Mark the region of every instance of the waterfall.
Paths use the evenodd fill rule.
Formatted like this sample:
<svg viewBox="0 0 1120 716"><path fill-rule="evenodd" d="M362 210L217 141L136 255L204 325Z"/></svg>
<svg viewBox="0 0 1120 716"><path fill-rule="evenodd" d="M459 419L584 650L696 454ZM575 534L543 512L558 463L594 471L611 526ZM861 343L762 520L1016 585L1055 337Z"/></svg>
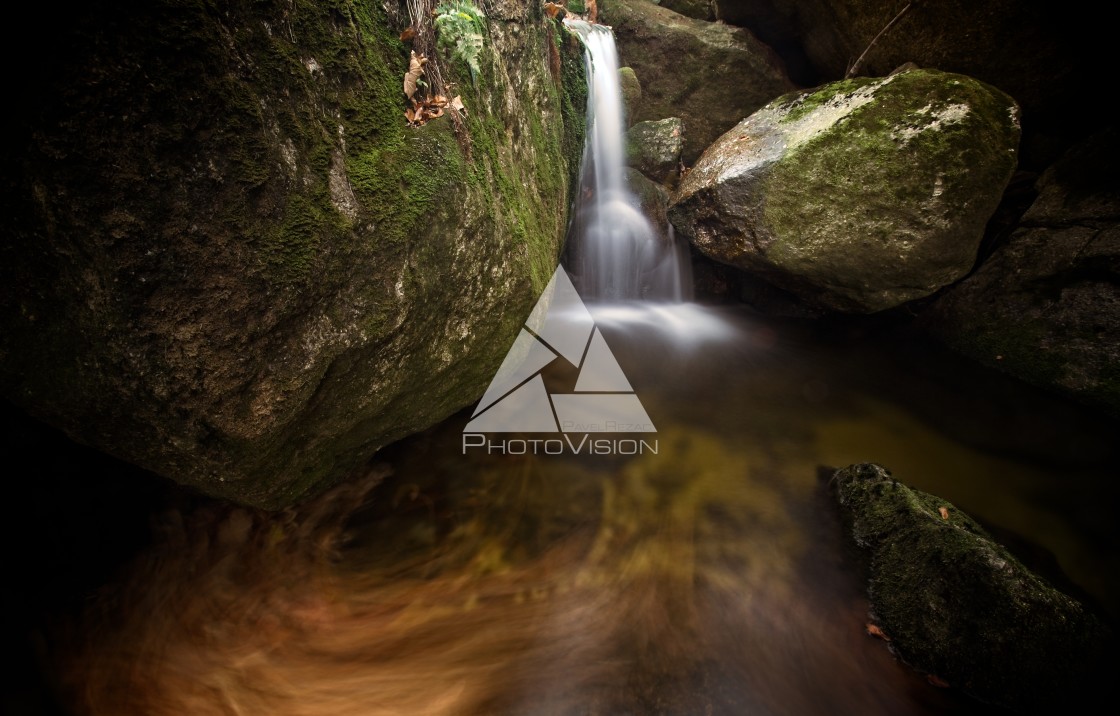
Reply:
<svg viewBox="0 0 1120 716"><path fill-rule="evenodd" d="M625 121L619 73L619 61L611 28L578 20L566 20L567 26L583 40L586 54L588 94L587 118L588 126L582 165L580 189L575 199L572 224L568 238L571 269L582 296L590 301L644 300L679 301L691 298L691 274L687 248L676 241L671 226L662 227L661 237L643 214L638 197L631 190L626 176L625 153Z"/></svg>

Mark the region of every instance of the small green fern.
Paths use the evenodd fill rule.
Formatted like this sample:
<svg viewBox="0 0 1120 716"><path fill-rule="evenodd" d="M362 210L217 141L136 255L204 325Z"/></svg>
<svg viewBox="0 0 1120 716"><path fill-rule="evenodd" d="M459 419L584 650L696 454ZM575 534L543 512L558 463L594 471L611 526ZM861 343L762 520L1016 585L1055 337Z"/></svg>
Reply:
<svg viewBox="0 0 1120 716"><path fill-rule="evenodd" d="M480 71L479 61L484 44L485 17L481 10L468 0L455 0L436 7L434 24L438 32L438 46L449 48L454 56L465 63L470 70L472 83L477 86L477 78Z"/></svg>

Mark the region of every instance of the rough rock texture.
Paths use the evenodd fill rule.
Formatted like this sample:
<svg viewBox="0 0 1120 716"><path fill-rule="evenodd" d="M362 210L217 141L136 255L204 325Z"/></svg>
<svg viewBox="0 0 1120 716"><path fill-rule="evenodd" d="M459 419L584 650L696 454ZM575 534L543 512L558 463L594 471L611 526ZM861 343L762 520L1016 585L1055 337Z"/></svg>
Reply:
<svg viewBox="0 0 1120 716"><path fill-rule="evenodd" d="M682 121L674 117L656 121L647 121L636 123L628 130L626 138L627 144L626 153L628 165L638 170L651 179L662 184L670 183L679 169L683 145L682 136Z"/></svg>
<svg viewBox="0 0 1120 716"><path fill-rule="evenodd" d="M600 21L613 26L621 62L633 68L642 83L642 103L632 121L658 120L668 117L681 117L685 128L683 157L686 164L693 164L708 145L742 119L776 97L794 89L774 53L747 31L719 23L695 20L654 4L647 0L601 0Z"/></svg>
<svg viewBox="0 0 1120 716"><path fill-rule="evenodd" d="M946 294L922 317L923 323L946 343L971 357L1037 385L1052 388L1120 414L1120 177L1116 168L1120 158L1120 132L1113 128L1078 146L1038 179L1039 195L1005 245L998 247L973 275Z"/></svg>
<svg viewBox="0 0 1120 716"><path fill-rule="evenodd" d="M713 0L653 0L662 7L663 7L685 16L700 20L704 20L708 21L716 19L715 10L715 5Z"/></svg>
<svg viewBox="0 0 1120 716"><path fill-rule="evenodd" d="M1093 35L1105 31L1093 25L1106 25L1062 5L1044 0L923 0L910 3L899 0L716 0L718 18L748 28L796 67L804 61L821 80L840 79L886 25L909 3L910 9L869 49L857 73L866 76L884 75L904 62L973 76L1013 95L1036 123L1086 122L1085 117L1072 117L1068 108L1084 95L1086 74L1105 68L1091 54L1099 51L1104 58L1104 48L1094 49Z"/></svg>
<svg viewBox="0 0 1120 716"><path fill-rule="evenodd" d="M830 482L852 540L869 557L869 593L873 618L890 639L891 648L914 668L937 677L985 701L1025 712L1053 713L1058 705L1069 707L1102 686L1100 675L1113 636L1100 620L1077 601L1059 591L1028 570L969 517L941 498L905 487L877 464L858 464L836 471Z"/></svg>
<svg viewBox="0 0 1120 716"><path fill-rule="evenodd" d="M410 49L396 38L409 23L401 5L370 0L265 2L189 0L114 3L92 0L57 18L22 110L26 123L4 137L2 192L7 225L0 263L0 389L7 398L82 441L214 495L269 508L287 505L345 476L383 445L444 418L480 395L556 263L582 140L585 93L581 47L534 3L492 2L478 87L459 63L444 65L469 112L459 133L447 116L416 129L405 126L402 86Z"/></svg>
<svg viewBox="0 0 1120 716"><path fill-rule="evenodd" d="M965 275L972 267L983 232L1014 169L1019 135L1018 108L1011 98L989 86L960 75L916 69L881 79L860 78L777 99L721 137L682 180L669 215L675 227L707 255L761 276L811 302L833 310L872 313L927 295Z"/></svg>
<svg viewBox="0 0 1120 716"><path fill-rule="evenodd" d="M619 73L624 112L627 124L632 124L632 117L639 111L642 93L640 81L632 68L628 67L620 67Z"/></svg>

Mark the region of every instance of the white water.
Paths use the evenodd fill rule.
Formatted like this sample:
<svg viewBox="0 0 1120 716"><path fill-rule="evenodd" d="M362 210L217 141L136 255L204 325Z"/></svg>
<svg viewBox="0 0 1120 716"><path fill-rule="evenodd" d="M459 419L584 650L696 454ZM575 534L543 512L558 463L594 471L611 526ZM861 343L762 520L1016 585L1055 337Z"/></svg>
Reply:
<svg viewBox="0 0 1120 716"><path fill-rule="evenodd" d="M596 302L640 299L677 302L690 299L692 294L691 275L687 247L676 241L671 227L663 227L667 238L661 239L641 210L639 200L631 190L626 177L625 154L625 120L619 76L619 62L612 32L609 27L568 20L567 25L582 38L586 49L588 73L588 139L585 145L580 191L577 197L569 239L574 260L570 266L581 294L585 299Z"/></svg>

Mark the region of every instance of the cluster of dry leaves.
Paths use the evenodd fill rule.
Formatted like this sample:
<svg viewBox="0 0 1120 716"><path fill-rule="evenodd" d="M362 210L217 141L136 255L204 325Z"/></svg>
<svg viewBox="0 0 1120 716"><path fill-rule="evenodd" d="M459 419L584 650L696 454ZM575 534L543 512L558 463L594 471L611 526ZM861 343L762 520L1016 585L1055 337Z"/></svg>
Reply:
<svg viewBox="0 0 1120 716"><path fill-rule="evenodd" d="M405 110L405 116L410 126L421 126L430 120L443 116L446 110L450 109L465 114L466 111L459 94L449 100L441 94L433 97L412 100L412 106Z"/></svg>
<svg viewBox="0 0 1120 716"><path fill-rule="evenodd" d="M581 16L569 11L563 4L554 2L545 2L544 7L546 12L550 18L555 18L563 14L563 19L572 18L581 18L586 20L591 23L597 23L597 0L588 0L585 4L585 13Z"/></svg>
<svg viewBox="0 0 1120 716"><path fill-rule="evenodd" d="M410 67L404 78L402 90L412 105L405 110L405 118L410 126L418 127L433 119L443 116L448 109L465 114L465 110L460 94L450 99L438 94L433 96L420 96L418 92L420 87L421 78L425 72L424 67L428 60L424 55L412 51L410 57Z"/></svg>

